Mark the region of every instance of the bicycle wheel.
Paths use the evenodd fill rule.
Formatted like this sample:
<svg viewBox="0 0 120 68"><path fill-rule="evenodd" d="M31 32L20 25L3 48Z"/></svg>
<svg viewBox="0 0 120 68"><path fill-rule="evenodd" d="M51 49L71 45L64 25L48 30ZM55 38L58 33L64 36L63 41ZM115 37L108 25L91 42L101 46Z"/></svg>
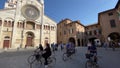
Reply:
<svg viewBox="0 0 120 68"><path fill-rule="evenodd" d="M88 59L85 64L85 68L93 68L91 63Z"/></svg>
<svg viewBox="0 0 120 68"><path fill-rule="evenodd" d="M48 63L49 65L54 66L56 63L56 58L54 57L49 57L48 59Z"/></svg>
<svg viewBox="0 0 120 68"><path fill-rule="evenodd" d="M65 61L69 60L68 59L67 53L64 53L62 59Z"/></svg>
<svg viewBox="0 0 120 68"><path fill-rule="evenodd" d="M36 61L36 57L34 55L30 55L32 56L29 56L27 60L29 64L31 64Z"/></svg>

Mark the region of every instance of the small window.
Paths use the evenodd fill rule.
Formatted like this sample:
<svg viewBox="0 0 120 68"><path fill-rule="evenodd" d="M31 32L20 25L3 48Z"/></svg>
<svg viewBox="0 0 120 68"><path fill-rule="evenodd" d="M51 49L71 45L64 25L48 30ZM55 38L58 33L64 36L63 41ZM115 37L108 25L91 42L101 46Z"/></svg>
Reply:
<svg viewBox="0 0 120 68"><path fill-rule="evenodd" d="M116 27L115 20L110 20L110 24L112 28Z"/></svg>
<svg viewBox="0 0 120 68"><path fill-rule="evenodd" d="M7 21L5 19L4 24L5 28L7 25Z"/></svg>
<svg viewBox="0 0 120 68"><path fill-rule="evenodd" d="M107 14L110 16L114 15L113 14L112 12Z"/></svg>
<svg viewBox="0 0 120 68"><path fill-rule="evenodd" d="M8 21L8 27L11 27L11 21Z"/></svg>

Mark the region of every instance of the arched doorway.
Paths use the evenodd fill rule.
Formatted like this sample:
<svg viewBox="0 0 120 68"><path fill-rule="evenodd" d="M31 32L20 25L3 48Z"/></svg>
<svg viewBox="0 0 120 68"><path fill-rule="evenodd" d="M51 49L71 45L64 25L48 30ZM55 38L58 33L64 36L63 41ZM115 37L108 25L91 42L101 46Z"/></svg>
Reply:
<svg viewBox="0 0 120 68"><path fill-rule="evenodd" d="M73 42L76 46L75 39L73 37L70 37L68 41L71 42Z"/></svg>
<svg viewBox="0 0 120 68"><path fill-rule="evenodd" d="M120 42L120 34L116 32L112 32L114 33L111 33L107 36L111 39L110 40L118 42L119 40Z"/></svg>
<svg viewBox="0 0 120 68"><path fill-rule="evenodd" d="M93 37L88 39L90 40L89 41L93 44L95 44L95 45L100 47L101 45L101 40L99 38Z"/></svg>
<svg viewBox="0 0 120 68"><path fill-rule="evenodd" d="M9 48L10 46L10 38L11 37L8 36L4 37L3 46L3 48Z"/></svg>
<svg viewBox="0 0 120 68"><path fill-rule="evenodd" d="M26 45L25 47L33 47L34 45L34 34L31 32L27 32Z"/></svg>

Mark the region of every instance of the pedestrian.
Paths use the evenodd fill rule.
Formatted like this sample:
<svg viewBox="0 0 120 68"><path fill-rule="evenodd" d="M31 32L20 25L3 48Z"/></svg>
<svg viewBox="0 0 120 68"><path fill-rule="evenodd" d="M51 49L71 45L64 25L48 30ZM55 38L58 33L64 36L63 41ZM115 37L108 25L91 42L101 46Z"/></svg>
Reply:
<svg viewBox="0 0 120 68"><path fill-rule="evenodd" d="M58 44L56 42L55 47L55 51L59 50L58 49Z"/></svg>
<svg viewBox="0 0 120 68"><path fill-rule="evenodd" d="M64 48L64 46L62 42L60 45L61 48L61 52Z"/></svg>
<svg viewBox="0 0 120 68"><path fill-rule="evenodd" d="M107 42L104 42L103 46L107 51L108 43Z"/></svg>
<svg viewBox="0 0 120 68"><path fill-rule="evenodd" d="M44 46L46 46L44 50L43 49L43 54L42 55L45 60L44 64L45 66L45 68L48 68L48 61L47 60L49 56L50 58L51 54L52 54L51 49L48 43L46 43L46 45Z"/></svg>
<svg viewBox="0 0 120 68"><path fill-rule="evenodd" d="M51 45L52 50L54 53L55 49L55 46L54 41Z"/></svg>
<svg viewBox="0 0 120 68"><path fill-rule="evenodd" d="M115 51L115 42L113 42L111 43L113 51Z"/></svg>

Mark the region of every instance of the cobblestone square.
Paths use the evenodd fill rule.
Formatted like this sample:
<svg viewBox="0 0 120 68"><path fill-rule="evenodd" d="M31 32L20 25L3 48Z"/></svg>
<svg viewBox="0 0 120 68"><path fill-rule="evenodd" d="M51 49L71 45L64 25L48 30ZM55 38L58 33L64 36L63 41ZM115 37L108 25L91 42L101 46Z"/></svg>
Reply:
<svg viewBox="0 0 120 68"><path fill-rule="evenodd" d="M33 49L31 50L16 51L6 52L1 52L0 55L0 67L3 68L30 68L30 67L27 61L28 56L29 56L33 53ZM56 61L56 65L55 65L51 68L85 68L85 64L86 60L85 55L87 48L85 47L77 47L77 52L75 56L72 56L72 59L67 60L69 61L64 62L62 59L63 50L62 52L59 48L59 50L55 52L55 56L57 60ZM106 51L104 48L98 48L99 63L98 61L100 68L120 68L120 57L119 59L120 55L120 49L118 48L114 51L110 48L109 47ZM44 66L40 66L39 64L37 65L35 65L37 66L33 68L44 68Z"/></svg>

